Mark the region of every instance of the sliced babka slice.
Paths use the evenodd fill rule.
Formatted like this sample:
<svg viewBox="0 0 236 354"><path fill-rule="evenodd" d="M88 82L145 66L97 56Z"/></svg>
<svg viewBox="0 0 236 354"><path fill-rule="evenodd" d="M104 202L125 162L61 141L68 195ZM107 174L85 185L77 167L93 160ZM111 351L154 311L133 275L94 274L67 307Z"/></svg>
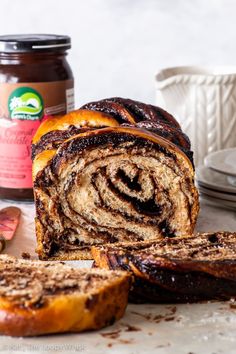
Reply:
<svg viewBox="0 0 236 354"><path fill-rule="evenodd" d="M31 336L51 333L68 332L76 332L101 328L112 323L117 319L121 318L126 308L130 283L130 277L127 272L115 271L110 271L98 269L78 269L70 267L62 263L20 260L6 255L0 255L0 333L13 336Z"/></svg>
<svg viewBox="0 0 236 354"><path fill-rule="evenodd" d="M167 238L160 241L144 242L125 244L109 245L101 247L92 247L92 254L97 267L108 269L130 271L134 276L135 281L130 294L131 301L138 302L192 302L201 300L218 299L229 299L236 296L236 233L224 232L210 233L197 234L191 237Z"/></svg>

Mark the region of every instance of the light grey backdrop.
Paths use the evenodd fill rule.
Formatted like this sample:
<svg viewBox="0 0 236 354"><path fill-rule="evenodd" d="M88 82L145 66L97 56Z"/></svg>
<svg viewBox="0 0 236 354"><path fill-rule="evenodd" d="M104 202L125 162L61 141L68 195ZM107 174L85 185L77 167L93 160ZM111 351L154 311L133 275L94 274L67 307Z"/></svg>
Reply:
<svg viewBox="0 0 236 354"><path fill-rule="evenodd" d="M0 0L0 34L17 33L31 33L35 32L67 34L71 35L73 47L68 56L73 69L76 81L76 106L91 100L118 95L137 99L149 102L155 102L154 75L159 67L192 64L205 64L232 65L236 64L236 1L230 0L81 0Z"/></svg>

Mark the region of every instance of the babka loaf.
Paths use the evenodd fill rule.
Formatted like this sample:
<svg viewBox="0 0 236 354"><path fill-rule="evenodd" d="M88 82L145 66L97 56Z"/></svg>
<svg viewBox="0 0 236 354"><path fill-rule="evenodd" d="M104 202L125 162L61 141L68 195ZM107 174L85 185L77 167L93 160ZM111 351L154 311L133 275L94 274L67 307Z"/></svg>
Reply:
<svg viewBox="0 0 236 354"><path fill-rule="evenodd" d="M130 271L134 277L134 283L130 295L130 300L133 302L171 303L180 302L192 302L202 300L220 299L225 300L236 296L236 233L222 232L216 233L205 233L186 238L166 238L160 241L139 242L131 244L122 244L92 247L92 254L95 261L95 266L106 269L121 270Z"/></svg>
<svg viewBox="0 0 236 354"><path fill-rule="evenodd" d="M21 260L5 255L0 255L0 334L15 336L29 336L53 333L66 332L78 332L87 330L98 329L111 324L117 319L121 318L125 310L127 303L130 284L130 277L127 272L86 269L76 269L60 263L52 262L31 261Z"/></svg>
<svg viewBox="0 0 236 354"><path fill-rule="evenodd" d="M114 98L88 104L64 117L50 119L42 124L33 141L33 170L36 217L37 251L40 259L91 259L91 245L102 245L108 243L154 240L164 237L187 236L192 234L198 213L198 195L194 182L194 170L189 141L173 117L160 108L121 98Z"/></svg>

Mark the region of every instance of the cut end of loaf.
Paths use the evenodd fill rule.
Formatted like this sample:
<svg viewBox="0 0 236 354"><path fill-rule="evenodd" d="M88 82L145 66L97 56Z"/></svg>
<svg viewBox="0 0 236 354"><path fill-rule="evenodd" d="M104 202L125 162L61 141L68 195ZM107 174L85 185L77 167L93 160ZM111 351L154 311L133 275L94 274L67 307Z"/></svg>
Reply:
<svg viewBox="0 0 236 354"><path fill-rule="evenodd" d="M92 119L94 112L98 115L109 114L120 123L128 122L129 126L112 126L105 128L98 127L78 134L72 133L70 138L60 142L53 157L40 165L40 152L34 160L34 170L38 171L34 179L34 188L37 218L36 229L38 244L37 251L41 259L86 259L91 258L90 248L94 245L122 242L133 242L160 239L166 236L174 237L191 235L194 229L199 207L197 190L194 184L194 168L185 151L189 146L178 125L174 124L173 117L160 109L134 101L115 98L97 104L92 103L83 108ZM142 121L142 114L145 119L150 118L142 128L138 126ZM44 151L50 151L51 147L47 145ZM132 118L136 123L131 126ZM179 137L175 142L174 136Z"/></svg>

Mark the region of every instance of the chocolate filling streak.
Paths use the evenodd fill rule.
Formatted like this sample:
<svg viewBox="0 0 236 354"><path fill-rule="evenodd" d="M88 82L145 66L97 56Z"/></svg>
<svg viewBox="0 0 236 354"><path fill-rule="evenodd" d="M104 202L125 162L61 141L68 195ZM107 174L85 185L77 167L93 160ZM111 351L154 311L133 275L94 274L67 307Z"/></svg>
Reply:
<svg viewBox="0 0 236 354"><path fill-rule="evenodd" d="M189 139L181 130L166 123L160 122L160 123L149 121L141 121L136 124L136 127L147 130L160 136L175 144L177 146L184 152L192 163L194 166L193 157L193 152L189 149L191 148ZM122 126L131 126L127 124L126 124L122 124Z"/></svg>
<svg viewBox="0 0 236 354"><path fill-rule="evenodd" d="M174 127L167 123L162 122L142 121L138 122L136 126L139 128L148 130L153 132L163 137L177 145L177 146L185 148L186 150L190 149L190 141L186 134L184 134L181 130L181 129Z"/></svg>
<svg viewBox="0 0 236 354"><path fill-rule="evenodd" d="M130 296L130 300L134 302L192 302L201 300L218 299L228 299L236 296L236 233L222 232L217 233L199 234L192 237L171 239L167 238L161 241L156 241L144 242L133 244L123 244L94 248L92 252L97 266L103 268L127 270L133 273L135 279Z"/></svg>
<svg viewBox="0 0 236 354"><path fill-rule="evenodd" d="M32 144L32 158L33 160L36 156L36 155L45 150L49 150L58 148L64 141L80 133L83 133L89 130L94 130L97 128L78 128L74 126L70 126L67 130L54 130L47 133L43 135L40 139L38 143L34 144Z"/></svg>
<svg viewBox="0 0 236 354"><path fill-rule="evenodd" d="M118 188L108 179L107 181L108 183L108 188L114 192L112 193L119 195L121 199L122 199L124 203L125 201L130 202L130 203L137 212L143 215L152 216L160 216L160 213L161 215L163 209L162 205L156 204L156 202L154 196L148 200L146 201L141 201L124 193L120 192ZM150 222L152 224L154 223L151 219ZM134 190L136 190L133 188L129 188Z"/></svg>
<svg viewBox="0 0 236 354"><path fill-rule="evenodd" d="M128 208L133 208L136 212L132 215L118 206L117 211L127 218L127 220L131 221L135 221L138 223L143 224L144 221L149 225L158 226L158 230L160 231L158 219L152 218L153 219L148 218L144 219L145 215L150 216L160 216L163 206L155 204L154 198L145 202L143 202L133 197L131 197L119 191L106 174L105 169L100 173L106 178L106 187L115 198L116 196L116 202L120 202L121 206L127 204ZM122 177L122 182L131 190L141 192L141 186L135 182L133 186L130 179L125 175L124 171L119 169L117 175L117 182L121 175L126 177L124 180ZM99 190L98 186L97 190L100 199L100 203L97 207L102 207L106 209L110 212L112 212L112 210L103 194ZM97 187L97 182L96 180L99 175L98 173L93 176L92 181L94 187ZM136 175L135 179L139 178ZM128 183L126 182L128 178ZM138 239L141 240L142 238Z"/></svg>
<svg viewBox="0 0 236 354"><path fill-rule="evenodd" d="M162 153L167 157L173 160L177 165L178 162L175 154L168 150L164 147L159 144L151 142L151 141L141 137L129 134L129 130L127 130L127 133L121 133L113 128L109 130L98 130L96 134L81 137L77 139L73 139L68 141L63 144L63 148L58 151L53 161L53 165L52 167L54 172L57 173L57 167L59 167L61 162L63 158L67 160L74 155L80 154L88 149L92 146L94 149L106 146L110 149L116 149L120 144L124 144L130 142L134 142L136 147L142 149L147 149L154 150L157 152Z"/></svg>
<svg viewBox="0 0 236 354"><path fill-rule="evenodd" d="M167 235L172 237L180 233L191 234L193 225L189 217L195 208L193 194L194 187L193 180L189 177L191 166L187 160L182 160L177 153L149 140L135 134L131 128L125 128L122 132L113 128L94 131L84 136L78 136L62 144L53 158L46 168L38 174L34 182L37 217L42 229L43 254L40 254L40 258L54 256L60 251L84 250L94 244L114 243L121 241L137 241L162 237Z"/></svg>

